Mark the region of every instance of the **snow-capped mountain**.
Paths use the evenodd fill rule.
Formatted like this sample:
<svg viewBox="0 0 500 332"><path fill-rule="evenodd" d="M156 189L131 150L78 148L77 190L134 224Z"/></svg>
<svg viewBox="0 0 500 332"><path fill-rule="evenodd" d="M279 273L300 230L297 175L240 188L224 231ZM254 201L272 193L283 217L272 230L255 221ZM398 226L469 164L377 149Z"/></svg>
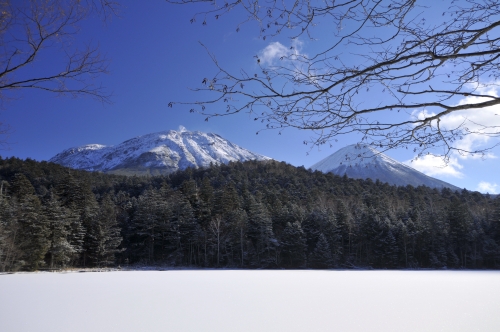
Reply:
<svg viewBox="0 0 500 332"><path fill-rule="evenodd" d="M311 169L321 171L326 173L329 172L342 176L345 174L349 177L353 178L379 180L391 184L400 186L411 185L415 187L420 185L424 185L433 188L449 188L453 190L459 190L461 189L448 183L428 176L406 165L395 160L371 147L369 145L355 144L344 147L326 158L311 166Z"/></svg>
<svg viewBox="0 0 500 332"><path fill-rule="evenodd" d="M92 144L68 149L54 156L50 161L71 168L119 174L136 174L140 175L151 174L167 174L180 169L204 167L208 167L210 163L217 164L233 161L262 160L270 160L271 158L254 153L228 141L216 134L196 131L192 132L181 126L177 131L173 130L149 134L133 138L114 146L108 146L97 144Z"/></svg>

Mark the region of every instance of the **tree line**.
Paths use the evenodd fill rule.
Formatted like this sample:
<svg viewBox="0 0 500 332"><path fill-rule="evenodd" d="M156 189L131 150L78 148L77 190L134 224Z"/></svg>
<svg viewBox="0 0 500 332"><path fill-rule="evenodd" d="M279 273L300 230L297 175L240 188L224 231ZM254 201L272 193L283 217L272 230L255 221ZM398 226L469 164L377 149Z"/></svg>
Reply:
<svg viewBox="0 0 500 332"><path fill-rule="evenodd" d="M55 269L73 267L107 267L121 265L157 265L203 267L270 268L448 268L495 269L500 267L500 199L465 190L457 191L432 189L427 187L399 187L371 180L360 180L312 171L275 161L235 163L215 165L205 169L189 169L164 176L146 177L129 177L73 170L51 163L0 157L0 271Z"/></svg>

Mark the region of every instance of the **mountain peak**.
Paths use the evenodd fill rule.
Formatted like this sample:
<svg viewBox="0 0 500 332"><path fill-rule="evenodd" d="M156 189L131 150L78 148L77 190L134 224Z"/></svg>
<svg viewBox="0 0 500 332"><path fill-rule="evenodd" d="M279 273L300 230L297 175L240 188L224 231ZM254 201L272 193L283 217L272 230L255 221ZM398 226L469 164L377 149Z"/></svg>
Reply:
<svg viewBox="0 0 500 332"><path fill-rule="evenodd" d="M340 149L331 155L311 166L311 170L317 170L326 173L330 172L341 176L345 174L350 177L364 179L369 178L373 180L379 180L390 184L403 186L408 185L417 186L424 185L433 188L449 188L453 190L460 190L459 188L448 183L428 176L414 169L409 166L399 162L379 151L367 144L353 144Z"/></svg>
<svg viewBox="0 0 500 332"><path fill-rule="evenodd" d="M382 153L371 146L367 144L361 144L359 143L346 146L340 149L328 157L311 166L311 169L316 170L321 170L327 172L342 166L349 167L368 167L369 165L373 166L379 163L399 164L399 162Z"/></svg>
<svg viewBox="0 0 500 332"><path fill-rule="evenodd" d="M211 163L215 164L226 163L233 161L260 160L270 160L270 158L254 153L228 141L216 134L199 132L200 131L191 132L181 125L177 131L172 130L138 136L123 142L115 146L107 146L94 144L68 149L54 156L50 161L72 168L121 174L136 174L140 175L155 174L166 174L189 167L208 167Z"/></svg>

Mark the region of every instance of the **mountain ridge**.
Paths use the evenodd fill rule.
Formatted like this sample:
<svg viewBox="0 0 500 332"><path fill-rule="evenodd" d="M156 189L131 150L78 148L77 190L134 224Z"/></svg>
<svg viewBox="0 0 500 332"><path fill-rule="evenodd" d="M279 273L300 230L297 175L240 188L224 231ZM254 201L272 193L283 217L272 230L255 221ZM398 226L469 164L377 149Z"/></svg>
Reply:
<svg viewBox="0 0 500 332"><path fill-rule="evenodd" d="M263 161L272 159L245 149L223 138L218 134L195 131L189 131L181 125L178 130L171 130L147 134L128 139L114 146L108 146L100 144L89 144L67 149L52 157L49 161L71 168L122 175L162 175L189 168L208 167L212 164L228 163L232 161L243 161L254 160ZM426 175L388 156L368 145L358 144L353 144L342 148L329 156L311 166L311 170L317 170L326 173L330 172L341 176L345 174L351 178L364 179L368 178L400 186L411 185L415 187L422 185L437 189L448 188L455 190L462 190L453 185Z"/></svg>
<svg viewBox="0 0 500 332"><path fill-rule="evenodd" d="M350 178L364 179L369 178L373 180L377 180L391 184L400 186L411 185L415 187L422 185L437 189L448 188L454 190L460 190L462 189L446 182L426 175L418 171L407 165L397 161L381 152L365 144L352 144L340 149L329 156L314 164L309 168L327 173L331 172L342 177L345 173Z"/></svg>
<svg viewBox="0 0 500 332"><path fill-rule="evenodd" d="M89 144L77 147L69 148L54 156L48 161L72 168L116 174L129 175L152 175L167 174L190 167L196 168L201 167L208 167L212 163L227 163L233 161L260 160L271 160L271 158L249 151L227 140L216 134L197 131L189 131L180 125L179 130L164 131L138 136L127 140L115 146L108 146L100 144Z"/></svg>

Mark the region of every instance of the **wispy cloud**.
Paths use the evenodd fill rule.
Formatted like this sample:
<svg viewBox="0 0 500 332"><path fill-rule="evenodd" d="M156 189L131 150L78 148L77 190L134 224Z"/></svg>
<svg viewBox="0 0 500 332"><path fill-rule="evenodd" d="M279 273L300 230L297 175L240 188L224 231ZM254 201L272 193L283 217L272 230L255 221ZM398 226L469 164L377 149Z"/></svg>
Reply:
<svg viewBox="0 0 500 332"><path fill-rule="evenodd" d="M454 157L450 158L446 165L441 157L430 155L426 155L424 156L412 161L405 161L404 163L429 176L444 176L457 178L461 178L465 175L460 171L463 167L458 161L458 159Z"/></svg>
<svg viewBox="0 0 500 332"><path fill-rule="evenodd" d="M303 43L297 39L293 39L290 46L287 47L279 42L272 42L268 44L265 48L260 51L258 55L260 60L263 65L275 65L279 61L290 59L295 59L302 54L301 53Z"/></svg>
<svg viewBox="0 0 500 332"><path fill-rule="evenodd" d="M498 193L499 185L495 183L491 183L483 181L481 181L478 185L476 189L478 191L484 193L496 194Z"/></svg>
<svg viewBox="0 0 500 332"><path fill-rule="evenodd" d="M276 61L282 57L288 56L290 54L289 49L279 42L272 42L262 50L259 53L259 57L263 65L271 65Z"/></svg>
<svg viewBox="0 0 500 332"><path fill-rule="evenodd" d="M472 151L483 148L492 144L492 140L498 139L498 135L493 134L500 132L500 104L495 106L478 109L470 109L454 112L441 118L440 127L448 129L455 129L461 127L467 127L472 134L467 135L463 139L456 142L455 147L467 151ZM498 96L498 89L497 84L476 87L475 92L485 95ZM491 98L470 96L461 99L457 104L460 105L472 104L489 100ZM457 157L462 159L497 158L493 153L487 153L484 155L460 154L456 154ZM425 110L416 112L411 115L420 119L436 114Z"/></svg>
<svg viewBox="0 0 500 332"><path fill-rule="evenodd" d="M466 127L473 133L468 135L454 143L454 147L468 151L472 151L495 145L498 135L493 135L499 132L500 128L500 105L479 109L470 109L451 113L441 118L440 127L448 129L455 129L461 126ZM493 153L477 154L466 154L454 152L451 156L446 164L444 158L431 155L427 155L420 158L404 162L408 165L430 176L441 176L457 178L464 178L463 170L464 166L459 162L467 159L489 159L498 158ZM491 84L493 85L476 87L475 92L485 95L498 96L498 84ZM485 192L496 193L499 188L497 184L482 182L478 185L477 190L481 192ZM458 103L458 105L472 104L488 100L490 98L482 97L464 97ZM411 115L420 119L435 115L427 110L415 112ZM471 86L471 91L475 88Z"/></svg>

